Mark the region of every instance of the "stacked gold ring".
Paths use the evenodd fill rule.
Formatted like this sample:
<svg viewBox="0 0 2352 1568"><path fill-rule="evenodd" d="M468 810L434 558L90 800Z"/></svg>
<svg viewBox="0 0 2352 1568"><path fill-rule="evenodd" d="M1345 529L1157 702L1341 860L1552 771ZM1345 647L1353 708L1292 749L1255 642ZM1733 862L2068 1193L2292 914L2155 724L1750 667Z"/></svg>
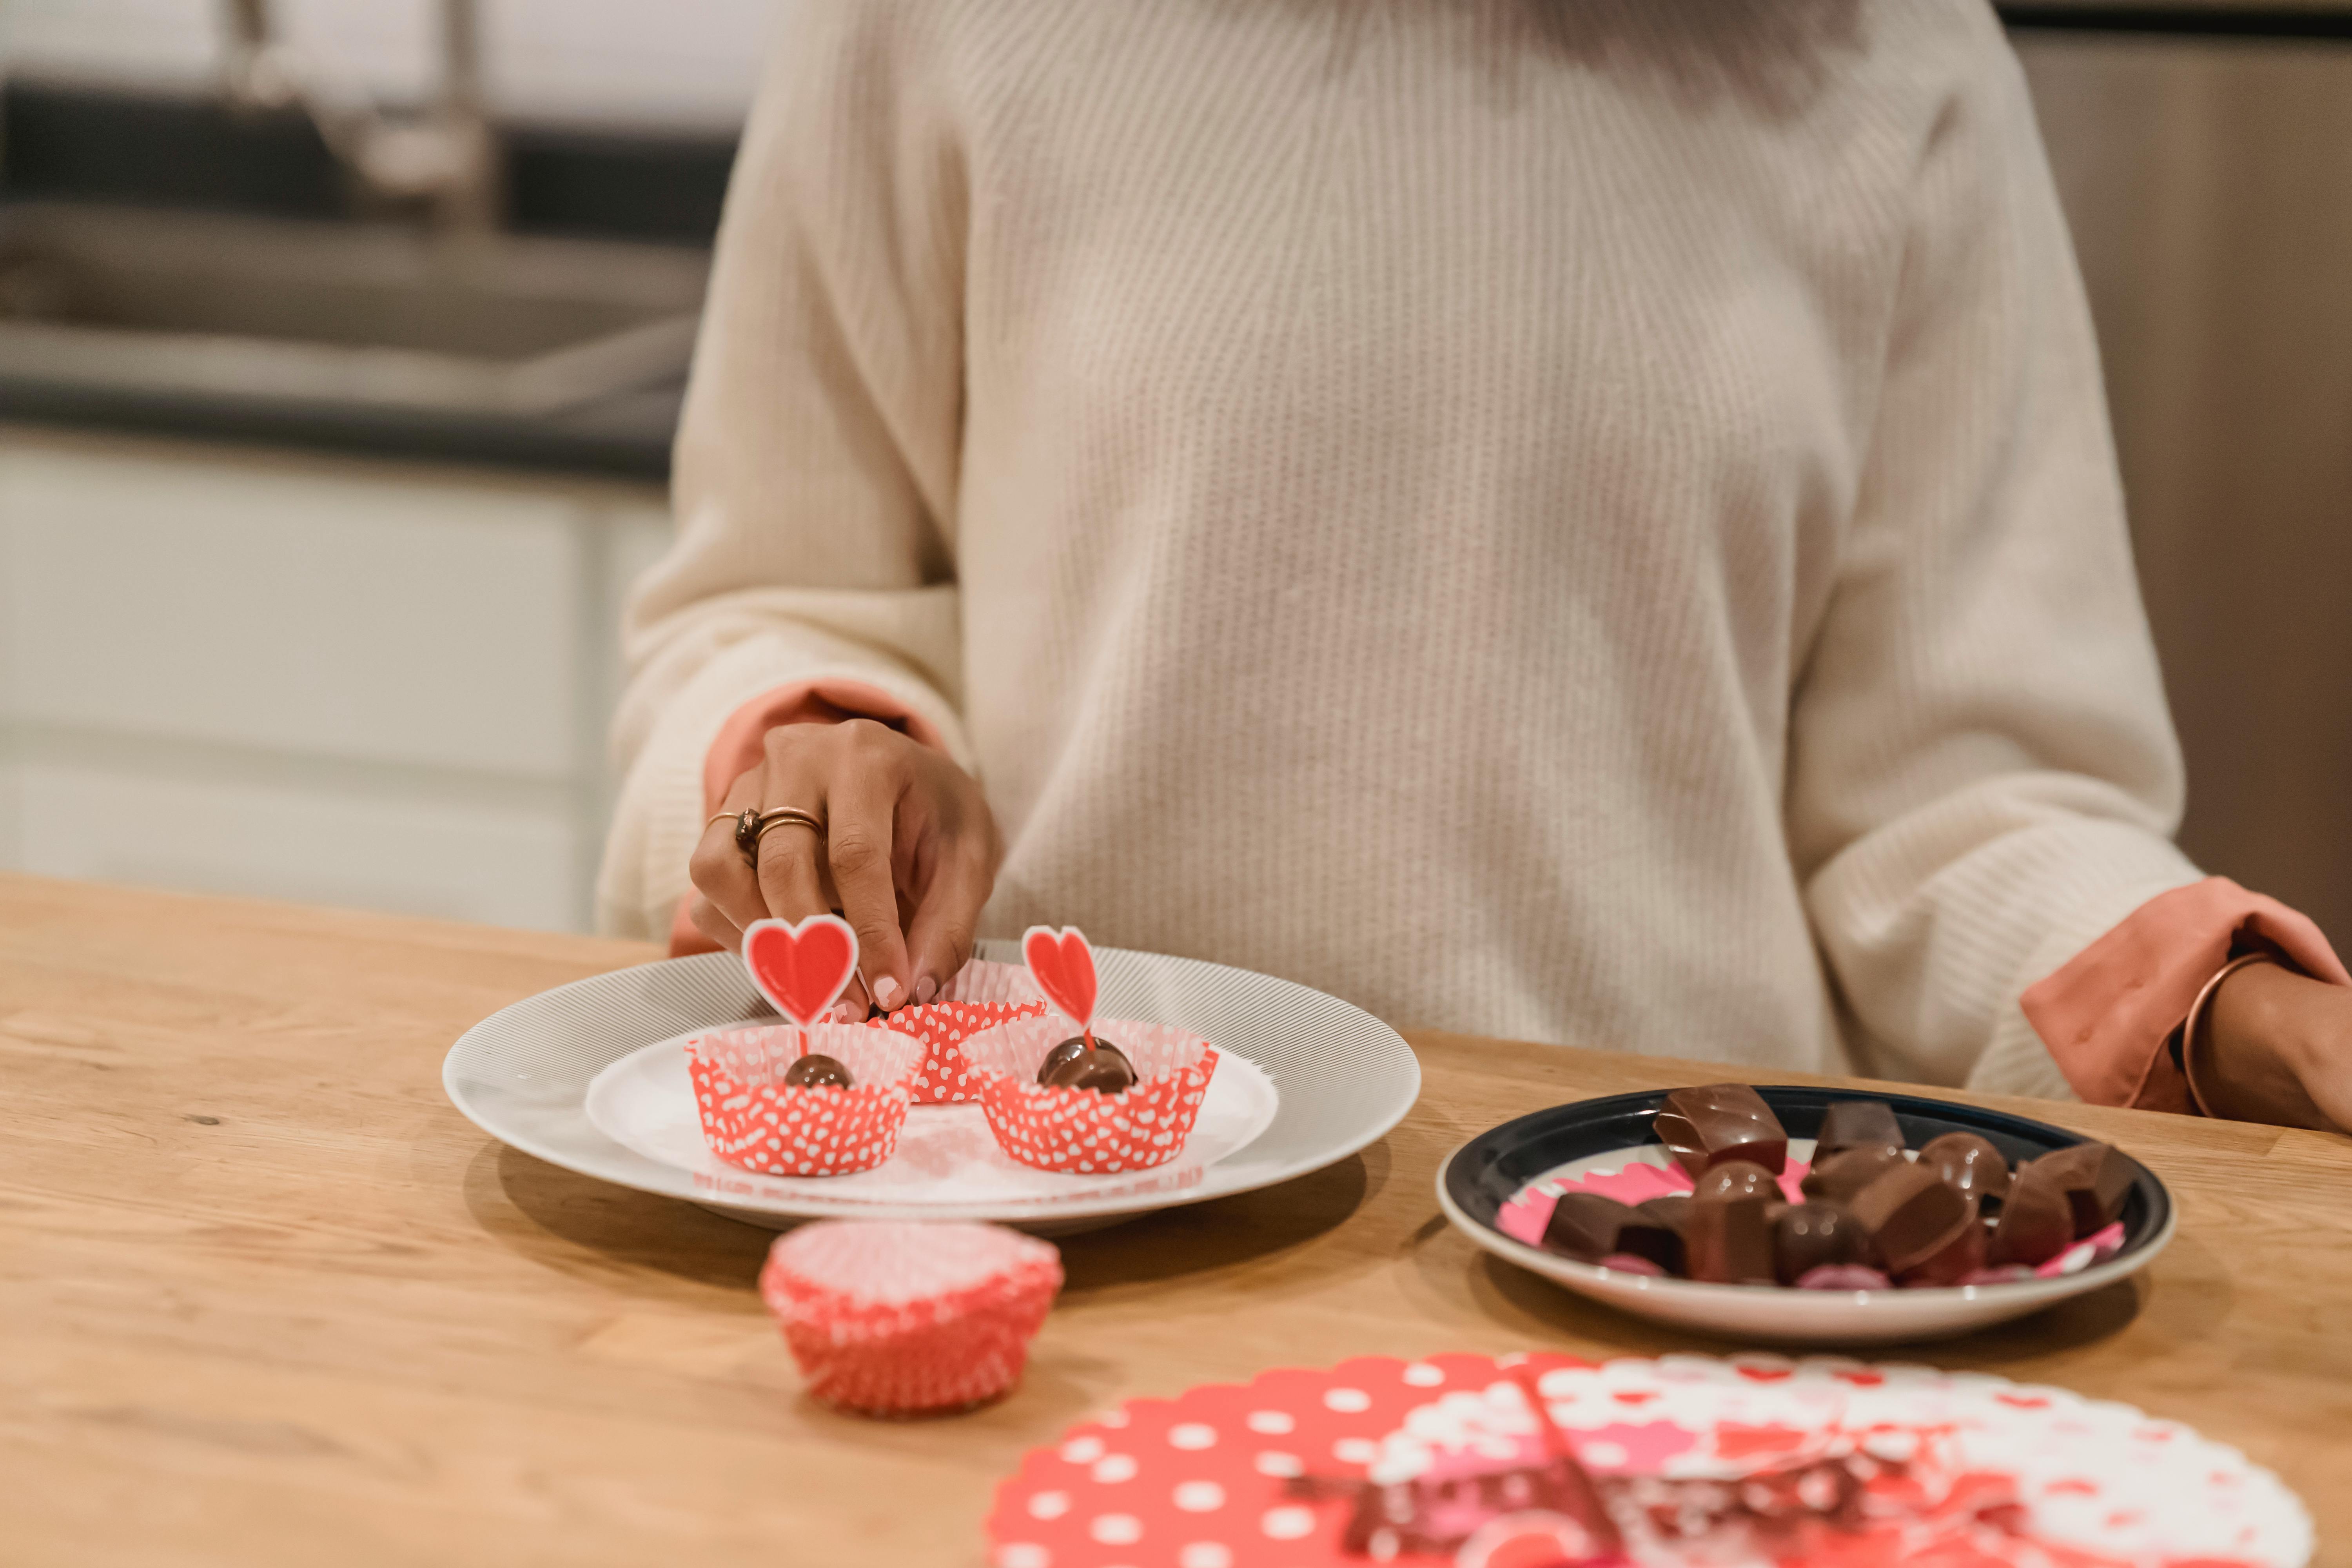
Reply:
<svg viewBox="0 0 2352 1568"><path fill-rule="evenodd" d="M737 846L747 864L756 868L760 843L767 832L777 826L788 825L805 826L823 837L825 831L824 820L813 814L794 807L778 807L761 812L748 810L739 816L734 837Z"/></svg>

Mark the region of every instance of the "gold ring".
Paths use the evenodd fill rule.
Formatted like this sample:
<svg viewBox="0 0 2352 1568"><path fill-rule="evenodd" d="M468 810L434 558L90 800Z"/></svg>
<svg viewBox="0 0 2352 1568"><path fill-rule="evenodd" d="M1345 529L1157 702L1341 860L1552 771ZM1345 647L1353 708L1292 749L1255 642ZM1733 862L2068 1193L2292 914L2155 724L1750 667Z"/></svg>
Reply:
<svg viewBox="0 0 2352 1568"><path fill-rule="evenodd" d="M793 807L777 807L763 812L749 808L739 816L735 841L747 864L756 869L759 843L766 831L777 826L791 824L807 826L823 837L825 829L822 819L810 813Z"/></svg>

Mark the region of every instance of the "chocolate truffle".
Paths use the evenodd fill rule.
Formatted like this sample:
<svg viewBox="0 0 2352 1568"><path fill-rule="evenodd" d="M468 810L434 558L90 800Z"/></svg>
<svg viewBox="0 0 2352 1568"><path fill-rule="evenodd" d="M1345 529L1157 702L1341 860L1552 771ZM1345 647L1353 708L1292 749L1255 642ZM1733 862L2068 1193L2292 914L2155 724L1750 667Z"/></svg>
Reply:
<svg viewBox="0 0 2352 1568"><path fill-rule="evenodd" d="M2030 1163L2041 1181L2053 1184L2065 1196L2072 1210L2075 1239L2085 1237L2117 1219L2135 1178L2131 1163L2115 1149L2101 1142L2087 1142L2053 1152Z"/></svg>
<svg viewBox="0 0 2352 1568"><path fill-rule="evenodd" d="M803 1089L829 1088L846 1089L854 1086L852 1077L845 1066L831 1056L813 1052L797 1058L786 1071L783 1081L787 1087Z"/></svg>
<svg viewBox="0 0 2352 1568"><path fill-rule="evenodd" d="M1891 1164L1853 1199L1849 1208L1870 1239L1879 1261L1889 1272L1899 1276L1943 1252L1964 1229L1977 1228L1977 1206L1921 1163L1906 1161Z"/></svg>
<svg viewBox="0 0 2352 1568"><path fill-rule="evenodd" d="M1860 1100L1833 1102L1824 1112L1811 1162L1816 1165L1849 1150L1886 1148L1900 1152L1906 1143L1893 1109L1882 1100Z"/></svg>
<svg viewBox="0 0 2352 1568"><path fill-rule="evenodd" d="M1104 1094L1122 1093L1134 1085L1139 1077L1128 1058L1116 1047L1100 1040L1089 1050L1081 1039L1058 1045L1041 1068L1038 1081L1046 1087L1092 1089ZM1080 1048L1074 1054L1064 1055L1065 1048L1075 1042Z"/></svg>
<svg viewBox="0 0 2352 1568"><path fill-rule="evenodd" d="M1900 1151L1883 1146L1867 1146L1845 1151L1826 1161L1816 1163L1800 1183L1805 1195L1849 1205L1853 1197L1893 1165L1906 1163Z"/></svg>
<svg viewBox="0 0 2352 1568"><path fill-rule="evenodd" d="M1108 1052L1124 1063L1128 1060L1117 1047L1099 1039L1090 1042L1087 1037L1081 1036L1062 1040L1051 1049L1041 1063L1034 1080L1041 1085L1050 1084L1055 1073L1085 1056L1090 1049ZM1133 1073L1130 1062L1128 1068Z"/></svg>
<svg viewBox="0 0 2352 1568"><path fill-rule="evenodd" d="M1774 1284L1774 1229L1771 1213L1773 1200L1757 1198L1692 1200L1683 1234L1689 1278L1716 1283Z"/></svg>
<svg viewBox="0 0 2352 1568"><path fill-rule="evenodd" d="M1975 1198L2000 1200L2007 1195L2011 1183L2008 1161L1990 1141L1973 1132L1953 1131L1938 1136L1921 1148L1918 1163L1936 1172L1938 1177L1963 1194Z"/></svg>
<svg viewBox="0 0 2352 1568"><path fill-rule="evenodd" d="M1777 1174L1785 1163L1787 1137L1776 1116L1752 1088L1736 1083L1674 1090L1653 1124L1654 1132L1694 1180L1716 1164L1733 1160L1749 1161Z"/></svg>
<svg viewBox="0 0 2352 1568"><path fill-rule="evenodd" d="M1692 1195L1693 1200L1764 1198L1778 1201L1784 1196L1773 1173L1760 1165L1742 1160L1719 1163L1697 1177Z"/></svg>
<svg viewBox="0 0 2352 1568"><path fill-rule="evenodd" d="M1991 1266L2038 1265L2060 1254L2075 1238L2073 1209L2057 1183L2031 1175L2035 1161L2019 1166L1990 1241L1989 1261Z"/></svg>
<svg viewBox="0 0 2352 1568"><path fill-rule="evenodd" d="M1860 1226L1844 1207L1823 1201L1788 1205L1779 1212L1774 1229L1776 1274L1780 1283L1792 1286L1802 1276L1820 1267L1869 1263L1871 1250Z"/></svg>
<svg viewBox="0 0 2352 1568"><path fill-rule="evenodd" d="M1572 1192L1562 1194L1555 1205L1541 1242L1547 1250L1588 1262L1598 1262L1613 1256L1628 1256L1647 1261L1664 1273L1679 1273L1685 1255L1679 1232L1655 1217L1598 1194Z"/></svg>
<svg viewBox="0 0 2352 1568"><path fill-rule="evenodd" d="M1898 1282L1906 1286L1952 1286L1984 1268L1988 1254L1988 1232L1980 1218L1978 1199L1964 1195L1965 1222L1943 1247L1898 1272Z"/></svg>

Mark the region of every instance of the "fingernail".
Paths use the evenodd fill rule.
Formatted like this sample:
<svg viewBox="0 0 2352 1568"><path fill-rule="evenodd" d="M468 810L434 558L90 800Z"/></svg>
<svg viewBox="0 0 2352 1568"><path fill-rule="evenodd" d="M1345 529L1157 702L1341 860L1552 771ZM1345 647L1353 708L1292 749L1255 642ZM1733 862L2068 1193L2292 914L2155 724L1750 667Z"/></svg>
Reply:
<svg viewBox="0 0 2352 1568"><path fill-rule="evenodd" d="M836 1002L832 1010L835 1019L839 1022L847 1023L857 1021L860 1009L854 1004L846 1000Z"/></svg>
<svg viewBox="0 0 2352 1568"><path fill-rule="evenodd" d="M918 978L914 993L915 1000L919 1005L929 1003L937 994L939 987L935 978L927 974Z"/></svg>
<svg viewBox="0 0 2352 1568"><path fill-rule="evenodd" d="M894 1007L898 1004L902 994L898 982L891 976L884 975L874 983L873 991L874 999L877 1005L887 1010Z"/></svg>

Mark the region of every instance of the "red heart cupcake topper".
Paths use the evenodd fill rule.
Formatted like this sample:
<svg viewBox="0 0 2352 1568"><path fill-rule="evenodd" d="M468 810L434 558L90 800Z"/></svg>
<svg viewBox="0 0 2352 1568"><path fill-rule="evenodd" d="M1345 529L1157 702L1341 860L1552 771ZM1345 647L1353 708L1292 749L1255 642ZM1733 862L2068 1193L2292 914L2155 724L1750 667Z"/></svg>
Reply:
<svg viewBox="0 0 2352 1568"><path fill-rule="evenodd" d="M1097 1001L1097 978L1090 946L1085 935L1074 926L1059 930L1038 925L1028 929L1023 939L1023 955L1033 976L1052 1004L1089 1036Z"/></svg>
<svg viewBox="0 0 2352 1568"><path fill-rule="evenodd" d="M856 971L857 943L854 930L839 916L825 914L810 917L796 924L775 919L756 921L743 931L742 955L755 986L782 1016L803 1026L824 1018Z"/></svg>

